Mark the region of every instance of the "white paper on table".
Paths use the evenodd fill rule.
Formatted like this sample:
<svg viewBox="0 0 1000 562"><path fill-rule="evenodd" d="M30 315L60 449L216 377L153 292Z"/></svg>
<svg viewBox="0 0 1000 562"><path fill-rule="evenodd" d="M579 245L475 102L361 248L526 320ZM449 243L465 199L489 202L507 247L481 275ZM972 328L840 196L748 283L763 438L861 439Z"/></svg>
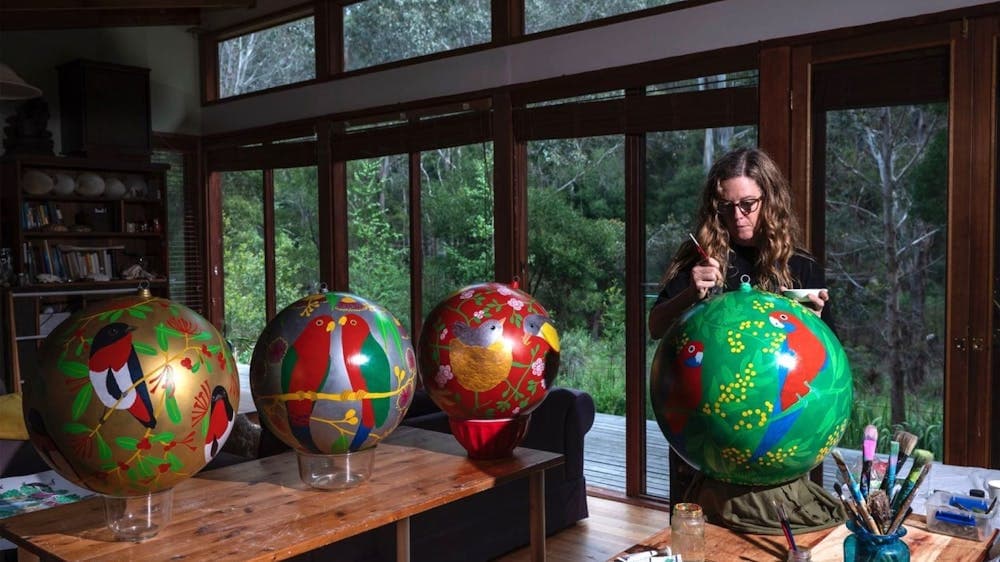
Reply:
<svg viewBox="0 0 1000 562"><path fill-rule="evenodd" d="M67 480L53 470L22 476L7 477L0 479L0 519L23 513L44 509L62 504L71 503L92 495L92 491L80 487ZM17 545L0 538L0 550L13 549Z"/></svg>

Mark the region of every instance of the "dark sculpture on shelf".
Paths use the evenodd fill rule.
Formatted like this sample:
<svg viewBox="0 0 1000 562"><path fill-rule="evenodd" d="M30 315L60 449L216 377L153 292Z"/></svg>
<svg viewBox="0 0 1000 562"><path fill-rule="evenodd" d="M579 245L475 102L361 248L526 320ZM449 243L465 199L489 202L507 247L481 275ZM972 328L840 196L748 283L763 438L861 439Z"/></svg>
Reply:
<svg viewBox="0 0 1000 562"><path fill-rule="evenodd" d="M19 106L16 112L7 118L7 125L4 129L4 139L3 144L7 155L32 154L54 155L52 133L46 128L50 115L48 105L41 97L27 100Z"/></svg>

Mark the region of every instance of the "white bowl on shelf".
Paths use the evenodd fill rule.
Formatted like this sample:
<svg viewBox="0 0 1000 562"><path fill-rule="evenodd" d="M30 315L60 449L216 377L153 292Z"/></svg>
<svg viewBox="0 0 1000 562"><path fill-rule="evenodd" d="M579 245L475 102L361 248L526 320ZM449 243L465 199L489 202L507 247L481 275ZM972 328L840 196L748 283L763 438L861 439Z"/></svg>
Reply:
<svg viewBox="0 0 1000 562"><path fill-rule="evenodd" d="M92 172L82 172L77 178L77 182L76 193L80 195L92 197L101 195L105 189L105 180L98 175Z"/></svg>
<svg viewBox="0 0 1000 562"><path fill-rule="evenodd" d="M104 178L105 184L104 196L113 199L118 199L123 197L126 192L126 187L122 180L113 176L107 176Z"/></svg>
<svg viewBox="0 0 1000 562"><path fill-rule="evenodd" d="M54 186L53 178L49 174L39 170L30 169L24 172L22 176L22 188L24 192L33 195L44 195L50 192Z"/></svg>
<svg viewBox="0 0 1000 562"><path fill-rule="evenodd" d="M76 180L69 174L62 172L53 172L54 182L53 193L57 195L72 195L76 189Z"/></svg>

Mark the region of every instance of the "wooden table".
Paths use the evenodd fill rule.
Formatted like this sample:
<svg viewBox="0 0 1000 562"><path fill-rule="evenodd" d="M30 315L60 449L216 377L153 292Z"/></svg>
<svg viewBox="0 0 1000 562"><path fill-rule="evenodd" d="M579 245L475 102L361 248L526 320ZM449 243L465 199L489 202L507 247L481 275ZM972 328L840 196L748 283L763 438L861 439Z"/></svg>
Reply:
<svg viewBox="0 0 1000 562"><path fill-rule="evenodd" d="M996 536L996 531L985 541L979 542L926 531L925 517L913 514L906 521L907 534L902 538L911 549L911 562L981 562L986 560L986 553ZM706 562L733 562L737 561L760 562L785 562L788 550L784 535L759 535L738 533L719 526L708 524L706 528ZM850 532L843 525L830 529L809 533L799 533L795 535L796 545L812 549L812 562L841 562L843 558L842 542ZM632 553L664 548L670 546L670 528L668 527L613 557L609 560Z"/></svg>
<svg viewBox="0 0 1000 562"><path fill-rule="evenodd" d="M277 560L292 557L390 523L396 523L397 560L409 561L409 517L519 478L528 477L532 560L545 560L544 470L563 463L563 455L518 447L512 457L486 461L470 459L451 435L401 426L376 449L372 479L355 488L333 491L314 490L300 481L295 453L290 452L210 471L184 481L174 487L173 520L156 536L139 543L114 541L105 524L102 499L96 496L74 503L0 520L0 534L17 545L20 559L108 560L139 559L146 561L179 559L200 560Z"/></svg>

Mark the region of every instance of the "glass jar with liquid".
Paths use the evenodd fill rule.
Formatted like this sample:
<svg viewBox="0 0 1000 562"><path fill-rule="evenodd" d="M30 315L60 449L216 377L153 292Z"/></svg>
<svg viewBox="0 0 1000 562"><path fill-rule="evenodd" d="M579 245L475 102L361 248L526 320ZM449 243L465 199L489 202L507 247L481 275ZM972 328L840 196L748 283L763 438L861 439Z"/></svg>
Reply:
<svg viewBox="0 0 1000 562"><path fill-rule="evenodd" d="M674 506L671 518L671 547L673 554L681 554L684 562L705 562L705 521L702 509L698 504L688 503L681 503Z"/></svg>

